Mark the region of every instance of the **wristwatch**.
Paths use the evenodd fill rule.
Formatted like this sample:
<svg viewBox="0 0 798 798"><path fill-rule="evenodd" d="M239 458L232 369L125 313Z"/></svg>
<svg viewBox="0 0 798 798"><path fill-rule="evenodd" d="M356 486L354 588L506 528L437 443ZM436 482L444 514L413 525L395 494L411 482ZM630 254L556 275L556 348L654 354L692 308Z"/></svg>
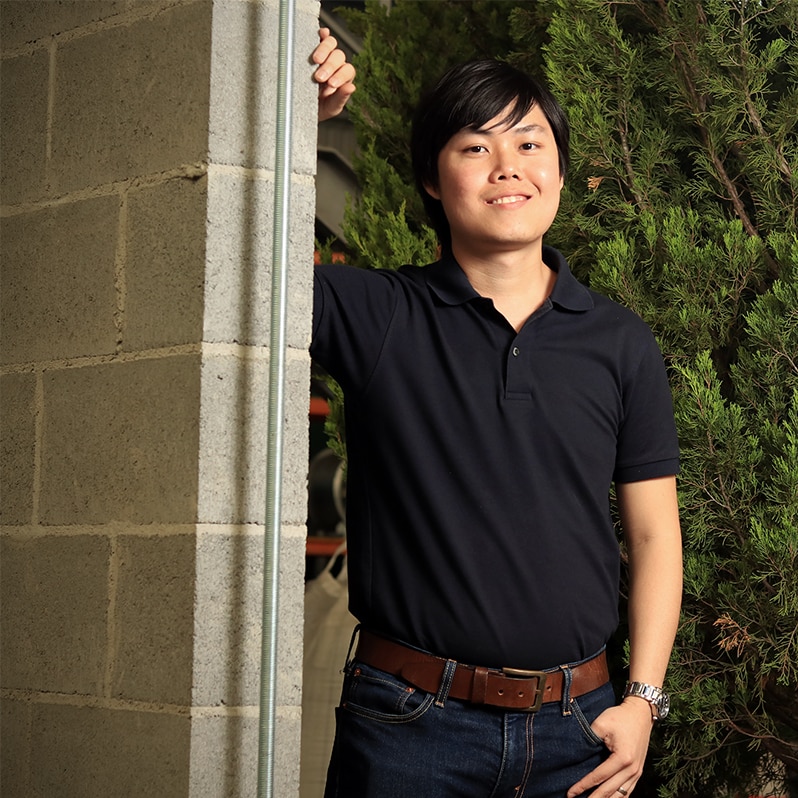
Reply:
<svg viewBox="0 0 798 798"><path fill-rule="evenodd" d="M670 708L670 696L661 689L661 688L640 682L628 682L624 691L623 698L634 696L641 698L649 703L655 712L653 716L655 720L663 720L668 716Z"/></svg>

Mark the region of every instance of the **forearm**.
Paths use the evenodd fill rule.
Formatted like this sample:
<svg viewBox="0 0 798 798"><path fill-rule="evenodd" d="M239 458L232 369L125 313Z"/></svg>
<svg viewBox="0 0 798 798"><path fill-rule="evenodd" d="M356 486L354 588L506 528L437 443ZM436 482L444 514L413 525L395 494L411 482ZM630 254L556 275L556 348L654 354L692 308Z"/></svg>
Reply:
<svg viewBox="0 0 798 798"><path fill-rule="evenodd" d="M682 556L675 479L663 479L640 485L619 486L619 497L629 559L629 594L628 611L630 646L630 662L629 679L662 687L678 624L682 590Z"/></svg>
<svg viewBox="0 0 798 798"><path fill-rule="evenodd" d="M630 581L628 611L630 650L629 680L662 686L678 625L682 591L682 569L681 548L677 539L644 541L629 550Z"/></svg>

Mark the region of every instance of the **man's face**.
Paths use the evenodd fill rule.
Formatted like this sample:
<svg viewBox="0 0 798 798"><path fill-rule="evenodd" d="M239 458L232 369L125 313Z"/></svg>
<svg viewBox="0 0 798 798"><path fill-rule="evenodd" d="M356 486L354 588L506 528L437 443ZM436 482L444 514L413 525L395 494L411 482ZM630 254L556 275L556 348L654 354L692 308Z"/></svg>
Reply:
<svg viewBox="0 0 798 798"><path fill-rule="evenodd" d="M450 226L455 256L460 251L483 257L501 252L528 249L539 252L543 235L549 228L557 212L563 182L559 170L558 152L551 126L537 104L516 124L510 127L499 123L509 114L509 107L478 130L464 129L455 134L442 149L438 158L438 184L424 186L431 195L441 201Z"/></svg>

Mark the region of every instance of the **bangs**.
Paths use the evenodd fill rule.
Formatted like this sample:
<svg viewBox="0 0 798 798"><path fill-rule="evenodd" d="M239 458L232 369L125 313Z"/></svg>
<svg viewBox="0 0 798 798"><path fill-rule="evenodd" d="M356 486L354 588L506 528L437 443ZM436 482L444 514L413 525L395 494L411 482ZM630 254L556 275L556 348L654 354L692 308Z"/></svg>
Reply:
<svg viewBox="0 0 798 798"><path fill-rule="evenodd" d="M485 125L490 121L498 116L509 108L509 112L503 117L493 124L489 129L505 127L512 127L521 122L524 118L534 107L537 103L536 99L531 99L528 105L524 104L519 98L515 97L510 100L508 104L495 103L495 111L491 108L486 108L484 114L480 114L480 118L470 124L463 125L460 129L467 129L472 130L485 129Z"/></svg>
<svg viewBox="0 0 798 798"><path fill-rule="evenodd" d="M504 113L497 126L513 126L522 120L538 102L537 94L531 92L526 80L510 81L498 86L494 76L490 75L481 80L474 81L470 92L459 101L453 104L448 120L442 132L447 139L463 129L481 129L490 121Z"/></svg>

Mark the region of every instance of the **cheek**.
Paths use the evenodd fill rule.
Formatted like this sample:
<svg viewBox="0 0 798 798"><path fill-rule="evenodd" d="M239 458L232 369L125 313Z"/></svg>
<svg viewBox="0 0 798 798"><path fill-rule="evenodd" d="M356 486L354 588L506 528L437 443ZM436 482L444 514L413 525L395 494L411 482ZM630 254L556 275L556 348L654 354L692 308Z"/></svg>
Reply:
<svg viewBox="0 0 798 798"><path fill-rule="evenodd" d="M445 181L441 180L438 187L439 198L444 202L449 201L456 201L460 203L466 201L473 201L479 197L480 185L479 177L464 168L456 171L452 170Z"/></svg>
<svg viewBox="0 0 798 798"><path fill-rule="evenodd" d="M455 215L462 210L468 193L458 181L452 181L438 186L437 197L441 202L447 216Z"/></svg>

